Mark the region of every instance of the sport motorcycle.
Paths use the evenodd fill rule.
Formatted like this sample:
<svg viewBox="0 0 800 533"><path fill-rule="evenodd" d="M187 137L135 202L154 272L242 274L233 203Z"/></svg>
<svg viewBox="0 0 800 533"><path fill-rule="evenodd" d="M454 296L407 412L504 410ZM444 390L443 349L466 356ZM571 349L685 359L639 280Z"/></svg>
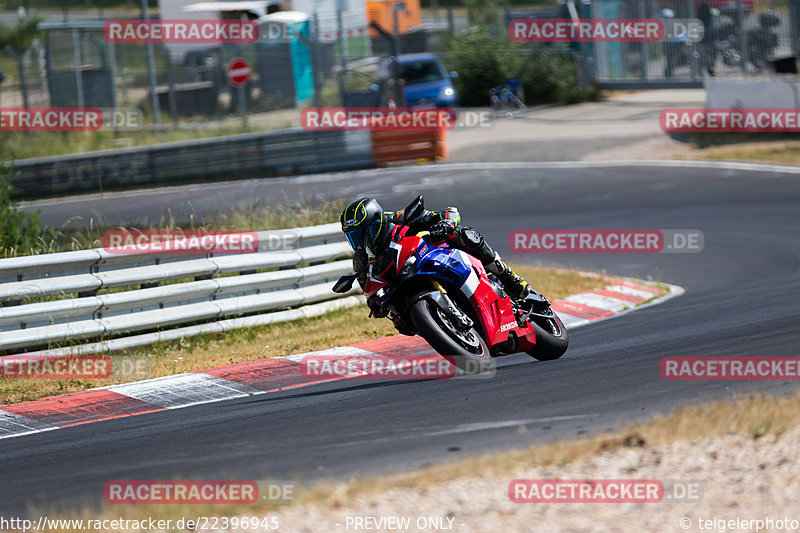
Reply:
<svg viewBox="0 0 800 533"><path fill-rule="evenodd" d="M479 373L489 368L493 357L523 352L538 360L553 360L562 356L568 348L568 334L562 322L543 295L533 290L523 300L509 297L494 274L487 271L479 260L463 251L442 245L431 245L420 236L409 234L409 225L424 212L423 198L419 195L402 213L400 223L396 224L389 243L384 252L369 263L364 293L367 298L379 298L402 334L422 336L431 347L465 373ZM339 294L348 292L361 272L341 277L332 289Z"/></svg>

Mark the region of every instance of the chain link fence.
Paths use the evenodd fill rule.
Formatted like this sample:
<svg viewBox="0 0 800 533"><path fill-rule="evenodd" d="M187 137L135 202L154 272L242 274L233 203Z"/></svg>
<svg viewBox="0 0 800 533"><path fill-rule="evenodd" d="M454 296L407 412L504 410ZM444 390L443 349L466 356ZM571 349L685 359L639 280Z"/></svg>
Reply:
<svg viewBox="0 0 800 533"><path fill-rule="evenodd" d="M211 121L279 110L290 110L309 105L329 106L386 103L388 92L378 70L396 47L403 53L441 52L443 36L453 31L452 17L440 17L450 23L417 27L394 38L391 29L368 26L364 12L343 12L341 16L314 16L282 29L275 29L280 23L261 25L259 42L243 44L174 45L166 44L111 43L104 38L102 18L97 14L90 18L62 20L52 15L39 25L44 34L23 51L0 50L0 71L5 76L0 88L0 105L6 108L39 107L64 107L137 108L144 113L146 123L194 127ZM252 68L252 74L244 89L233 88L228 80L226 70L233 58L244 58ZM14 17L7 12L0 22L9 25ZM118 13L105 12L107 18L123 17ZM123 18L136 18L127 12Z"/></svg>
<svg viewBox="0 0 800 533"><path fill-rule="evenodd" d="M464 29L455 27L451 12L395 38L390 29L367 26L365 14L344 12L341 17L310 17L274 34L274 24L260 28L260 41L250 44L213 44L190 48L160 44L110 43L103 36L103 18L80 22L48 20L41 24L45 34L22 52L7 47L0 52L0 70L5 78L0 87L0 104L4 107L98 107L137 108L144 112L146 123L193 127L217 120L312 105L382 105L391 97L391 78L381 80L380 68L397 48L403 53L435 52L448 68L447 37ZM701 82L704 75L728 76L769 70L792 71L798 48L798 0L773 0L769 5L747 0L596 0L580 6L579 17L701 19L707 28L701 42L690 42L679 37L651 43L569 43L552 46L530 45L543 54L568 56L584 84L593 79L602 84L624 83ZM226 67L234 57L242 57L252 66L252 76L243 90L233 88L227 80ZM563 4L546 15L567 18ZM505 19L538 14L506 12Z"/></svg>
<svg viewBox="0 0 800 533"><path fill-rule="evenodd" d="M641 18L669 20L674 19L698 19L703 23L704 32L701 40L694 42L685 34L679 34L656 43L590 43L589 53L594 65L595 78L601 82L630 81L656 82L671 81L701 81L705 75L726 76L772 71L796 73L794 58L798 51L798 37L797 0L792 0L783 5L758 4L750 0L633 0L622 2L615 0L594 0L591 5L591 12L601 18Z"/></svg>

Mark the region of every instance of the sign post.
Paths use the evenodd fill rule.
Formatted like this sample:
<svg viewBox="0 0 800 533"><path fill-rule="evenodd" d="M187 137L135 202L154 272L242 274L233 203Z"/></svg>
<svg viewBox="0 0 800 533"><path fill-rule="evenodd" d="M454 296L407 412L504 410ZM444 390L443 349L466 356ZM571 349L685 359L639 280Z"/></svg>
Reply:
<svg viewBox="0 0 800 533"><path fill-rule="evenodd" d="M227 71L227 75L230 85L238 90L239 100L239 106L243 122L243 127L247 128L247 107L245 86L246 86L253 71L248 63L244 58L238 57L232 60L229 65Z"/></svg>

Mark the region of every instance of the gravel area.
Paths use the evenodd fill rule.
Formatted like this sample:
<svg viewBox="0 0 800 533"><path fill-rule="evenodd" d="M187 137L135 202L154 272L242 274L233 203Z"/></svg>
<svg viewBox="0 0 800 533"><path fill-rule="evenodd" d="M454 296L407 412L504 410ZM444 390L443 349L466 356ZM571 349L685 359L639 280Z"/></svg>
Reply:
<svg viewBox="0 0 800 533"><path fill-rule="evenodd" d="M520 468L510 476L464 476L455 480L414 489L396 489L358 497L351 501L333 497L334 504L306 503L279 512L280 530L293 532L368 531L541 532L555 533L614 532L743 531L800 531L800 465L796 443L800 440L800 427L779 436L770 435L757 439L736 435L656 446L629 448L588 458L563 466ZM662 481L666 487L675 479L681 487L702 486L702 497L697 501L662 500L658 503L513 503L508 496L509 482L514 479L653 479ZM366 521L367 517L376 520L407 516L411 528L396 527L398 523ZM417 528L430 518L439 520Z"/></svg>

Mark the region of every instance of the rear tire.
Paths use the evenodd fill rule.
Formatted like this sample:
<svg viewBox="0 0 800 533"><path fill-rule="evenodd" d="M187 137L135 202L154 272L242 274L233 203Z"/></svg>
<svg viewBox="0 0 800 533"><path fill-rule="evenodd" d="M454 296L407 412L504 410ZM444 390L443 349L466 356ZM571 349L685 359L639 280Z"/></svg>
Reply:
<svg viewBox="0 0 800 533"><path fill-rule="evenodd" d="M470 346L462 340L444 323L436 310L437 305L424 298L411 305L409 312L410 318L420 335L441 355L447 359L458 368L469 374L478 374L490 368L492 359L487 346L474 327L467 332L476 342L477 346Z"/></svg>
<svg viewBox="0 0 800 533"><path fill-rule="evenodd" d="M559 358L566 352L569 342L567 331L562 322L554 311L552 319L555 325L551 324L546 328L530 319L529 320L530 324L536 332L536 344L534 349L526 353L530 356L541 361L554 360ZM556 325L560 335L556 335L548 329Z"/></svg>

